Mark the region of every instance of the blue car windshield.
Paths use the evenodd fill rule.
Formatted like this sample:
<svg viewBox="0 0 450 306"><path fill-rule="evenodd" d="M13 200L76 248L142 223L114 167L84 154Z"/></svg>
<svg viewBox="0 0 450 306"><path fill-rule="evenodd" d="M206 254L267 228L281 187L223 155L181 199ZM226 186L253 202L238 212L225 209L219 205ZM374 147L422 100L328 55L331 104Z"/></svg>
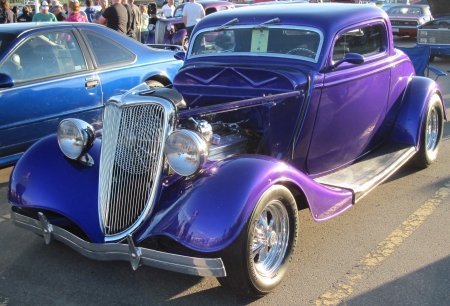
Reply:
<svg viewBox="0 0 450 306"><path fill-rule="evenodd" d="M317 31L310 29L299 28L265 27L258 28L252 27L234 27L225 29L216 29L208 31L204 31L195 36L191 51L189 56L203 56L226 55L266 55L272 55L279 54L285 56L297 56L309 61L316 62L322 43L322 35Z"/></svg>
<svg viewBox="0 0 450 306"><path fill-rule="evenodd" d="M5 49L9 48L8 47L11 43L17 36L15 34L1 33L0 34L0 53L2 53Z"/></svg>

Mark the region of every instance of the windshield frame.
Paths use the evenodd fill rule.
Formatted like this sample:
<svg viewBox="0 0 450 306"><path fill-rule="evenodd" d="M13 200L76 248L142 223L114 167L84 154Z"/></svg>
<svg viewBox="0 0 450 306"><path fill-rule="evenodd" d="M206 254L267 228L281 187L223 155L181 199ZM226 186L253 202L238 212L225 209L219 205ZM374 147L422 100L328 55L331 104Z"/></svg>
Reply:
<svg viewBox="0 0 450 306"><path fill-rule="evenodd" d="M318 63L324 42L324 36L321 30L317 28L308 26L303 26L289 25L283 24L285 25L271 25L265 26L261 29L274 29L295 30L299 30L313 32L317 33L319 36L319 42L315 58L311 58L304 56L279 53L246 52L228 52L212 53L198 54L192 55L192 49L194 44L189 44L189 46L186 55L186 59L210 58L212 57L243 56L281 58L285 59L285 58L301 60L313 63ZM239 29L256 29L254 25L250 25L232 25L226 28L220 31ZM196 32L193 38L194 42L202 33L214 31L218 28L216 27L212 27L204 28Z"/></svg>

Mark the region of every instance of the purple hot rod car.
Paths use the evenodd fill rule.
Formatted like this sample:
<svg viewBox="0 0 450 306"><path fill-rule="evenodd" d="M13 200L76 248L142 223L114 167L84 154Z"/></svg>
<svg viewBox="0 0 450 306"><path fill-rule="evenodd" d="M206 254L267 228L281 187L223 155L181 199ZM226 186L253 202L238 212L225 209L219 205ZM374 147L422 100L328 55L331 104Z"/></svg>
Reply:
<svg viewBox="0 0 450 306"><path fill-rule="evenodd" d="M168 18L159 18L155 24L155 27L149 31L149 36L146 43L153 44L160 44L179 45L187 47L187 34L182 15L185 4L180 4L176 9L174 13L174 17ZM212 13L234 9L234 4L226 1L214 0L195 1L202 5L205 11L206 16Z"/></svg>
<svg viewBox="0 0 450 306"><path fill-rule="evenodd" d="M38 142L25 153L12 171L8 194L14 224L42 235L48 244L54 238L93 259L130 261L134 270L141 264L190 274L216 277L223 286L243 295L262 296L276 288L287 273L297 242L299 228L298 208L309 207L313 220L324 221L341 214L407 162L423 169L436 161L446 115L440 88L434 80L416 76L409 58L394 47L390 23L386 12L374 6L331 4L293 4L257 6L210 15L200 21L194 30L183 66L174 79L174 89L150 87L144 83L122 95L111 98L105 107L102 139L95 139L93 128L83 121L68 119L60 123L57 133Z"/></svg>

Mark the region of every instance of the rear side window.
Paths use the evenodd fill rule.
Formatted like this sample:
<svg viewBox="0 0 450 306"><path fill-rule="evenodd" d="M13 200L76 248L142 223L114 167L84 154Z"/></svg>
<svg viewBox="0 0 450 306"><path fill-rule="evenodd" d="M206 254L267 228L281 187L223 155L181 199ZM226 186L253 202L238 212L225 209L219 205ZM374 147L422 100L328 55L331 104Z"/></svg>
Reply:
<svg viewBox="0 0 450 306"><path fill-rule="evenodd" d="M363 27L357 29L353 29L339 36L335 43L333 50L333 60L336 61L344 57L348 53L357 53L362 55L366 57L379 53L384 52L383 43L383 29L382 25L378 24L379 25L374 25Z"/></svg>
<svg viewBox="0 0 450 306"><path fill-rule="evenodd" d="M96 62L98 67L101 67L117 65L121 65L135 61L135 54L118 43L106 37L91 31L84 30L83 33L85 36L88 44L93 53Z"/></svg>

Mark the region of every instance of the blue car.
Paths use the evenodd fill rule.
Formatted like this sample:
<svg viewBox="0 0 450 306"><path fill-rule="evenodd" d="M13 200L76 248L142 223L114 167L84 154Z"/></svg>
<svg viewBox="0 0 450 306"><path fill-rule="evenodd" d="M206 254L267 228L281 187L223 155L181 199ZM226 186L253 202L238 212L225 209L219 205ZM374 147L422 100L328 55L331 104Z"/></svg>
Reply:
<svg viewBox="0 0 450 306"><path fill-rule="evenodd" d="M0 26L0 167L4 167L17 161L25 150L39 139L54 132L59 122L66 117L75 117L86 121L101 129L104 102L114 95L119 94L143 82L155 86L163 86L171 84L173 78L183 62L175 59L173 51L153 49L103 26L86 23L19 23Z"/></svg>

